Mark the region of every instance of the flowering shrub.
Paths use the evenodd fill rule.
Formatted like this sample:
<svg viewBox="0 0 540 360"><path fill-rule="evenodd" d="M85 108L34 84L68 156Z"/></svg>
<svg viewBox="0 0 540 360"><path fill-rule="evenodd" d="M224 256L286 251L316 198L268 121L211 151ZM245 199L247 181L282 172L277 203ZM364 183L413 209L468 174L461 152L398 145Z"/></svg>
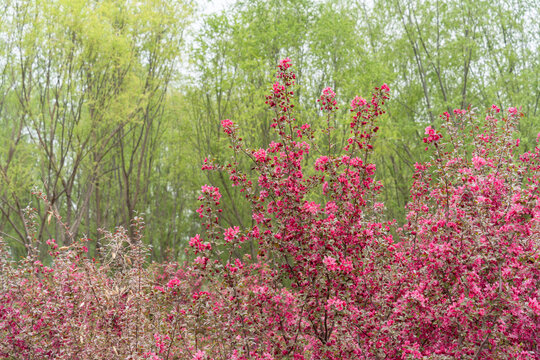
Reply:
<svg viewBox="0 0 540 360"><path fill-rule="evenodd" d="M37 248L30 248L29 256L17 264L11 264L4 242L0 242L0 354L1 359L163 359L178 354L196 354L195 346L184 346L179 343L187 328L196 329L196 315L192 316L191 308L184 317L183 308L189 307L192 295L200 286L198 280L173 264L166 264L159 267L142 267L148 250L140 242L141 219L134 219L136 238L130 238L125 229L120 228L114 233L104 232L104 256L101 264L87 257L86 238L68 247L59 247L53 239L46 240L53 263L49 268L38 260Z"/></svg>
<svg viewBox="0 0 540 360"><path fill-rule="evenodd" d="M183 266L175 264L143 266L146 250L140 240L141 222L135 222L134 240L122 229L106 235L108 252L100 265L86 257L83 242L60 249L53 240L47 242L53 262L50 268L42 265L34 251L16 267L8 263L7 253L1 257L0 330L0 356L20 358L243 359L535 359L539 358L540 316L540 195L540 148L517 156L516 125L522 115L515 107L503 113L495 105L481 122L471 108L444 114L440 132L428 125L424 141L433 151L430 162L417 163L406 222L402 227L384 218L384 205L376 200L382 185L374 179L376 168L369 160L381 116L390 91L386 84L376 89L369 100L357 97L351 102L350 136L341 154L332 156L314 142L313 129L294 118L294 75L289 58L279 62L276 81L265 101L275 114L272 124L278 138L265 149L248 149L242 141L237 124L227 119L221 123L234 151L253 160L255 177L241 170L237 164L215 164L206 158L203 170L227 172L233 185L239 187L252 209L253 226L246 228L220 226L220 189L204 185L197 210L205 231L188 241L194 260ZM319 100L320 110L329 114L337 109L334 91L327 87ZM314 175L306 176L306 154L315 154Z"/></svg>
<svg viewBox="0 0 540 360"><path fill-rule="evenodd" d="M253 209L253 228L221 228L219 224L219 203L203 196L200 215L206 225L207 237L217 248L206 253L205 258L212 259L197 268L202 275L213 280L210 292L222 296L220 304L223 333L215 340L229 344L213 354L231 351L239 358L374 358L535 358L539 356L538 307L540 271L538 258L540 201L538 195L539 149L516 158L514 151L520 143L514 139L516 126L521 114L513 107L501 118L496 117L501 111L495 105L481 124L471 109L443 114L443 134L428 125L424 142L434 148L432 161L416 165L407 223L401 228L383 218L384 206L376 200L381 185L374 180L375 166L369 162L373 137L378 129L377 120L390 93L386 84L376 89L370 101L357 97L351 103L351 135L341 155L331 156L309 140L313 139L310 124L300 124L294 116L293 91L295 76L291 71L289 59L284 59L278 66L277 79L266 102L275 113L273 125L280 139L265 149L249 150L243 143L232 120L222 122L234 150L253 159L257 177L252 179L234 164L205 166L206 170L228 171L234 186L240 187ZM335 93L327 87L318 101L321 111L330 113L336 110ZM321 154L314 162L315 176L304 176L305 157L309 152ZM238 248L257 248L257 257L240 259ZM323 195L321 204L310 200L310 194Z"/></svg>

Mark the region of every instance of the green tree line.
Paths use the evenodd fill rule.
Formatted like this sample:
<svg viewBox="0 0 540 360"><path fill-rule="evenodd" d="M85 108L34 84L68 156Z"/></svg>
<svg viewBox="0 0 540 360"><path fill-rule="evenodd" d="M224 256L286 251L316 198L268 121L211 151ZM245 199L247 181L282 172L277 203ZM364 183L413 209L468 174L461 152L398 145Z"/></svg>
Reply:
<svg viewBox="0 0 540 360"><path fill-rule="evenodd" d="M249 130L241 135L252 148L266 147L273 139L270 126L273 113L263 103L275 67L280 58L291 57L298 77L296 116L319 130L329 125L338 130L334 139L327 139L322 131L317 131L319 144L344 142L350 121L349 102L356 95L368 96L370 89L385 82L391 87L391 98L373 154L379 180L385 185L380 199L386 204L388 217L403 222L414 161L424 157L424 127L439 124L439 115L455 108L477 108L480 113L495 103L502 107L521 106L525 116L520 126L523 149L533 148L540 125L539 101L540 95L540 6L533 0L454 1L382 0L352 2L336 0L238 0L219 13L204 14L204 5L184 0L148 0L139 2L116 0L0 0L0 236L10 243L15 256L23 254L34 238L54 238L65 245L82 236L94 239L92 253L99 256L101 230L121 226L129 228L132 217L142 216L146 223L146 239L153 247L153 260L181 258L188 239L198 230L197 197L201 184L223 187L223 220L230 225L250 226L250 212L240 193L229 190L229 180L224 173L199 171L205 157L220 162L229 161L233 155L219 122L227 117ZM316 100L327 85L336 91L340 109L329 119L318 111ZM47 201L31 194L39 191ZM35 226L27 219L35 217Z"/></svg>

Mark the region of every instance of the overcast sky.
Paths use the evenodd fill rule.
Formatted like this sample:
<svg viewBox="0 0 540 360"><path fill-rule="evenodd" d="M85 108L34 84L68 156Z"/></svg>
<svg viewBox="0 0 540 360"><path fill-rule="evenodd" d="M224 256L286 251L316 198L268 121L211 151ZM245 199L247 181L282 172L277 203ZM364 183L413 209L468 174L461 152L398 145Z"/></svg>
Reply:
<svg viewBox="0 0 540 360"><path fill-rule="evenodd" d="M207 14L218 12L224 9L229 5L234 3L236 1L234 0L198 0L199 5L202 11Z"/></svg>

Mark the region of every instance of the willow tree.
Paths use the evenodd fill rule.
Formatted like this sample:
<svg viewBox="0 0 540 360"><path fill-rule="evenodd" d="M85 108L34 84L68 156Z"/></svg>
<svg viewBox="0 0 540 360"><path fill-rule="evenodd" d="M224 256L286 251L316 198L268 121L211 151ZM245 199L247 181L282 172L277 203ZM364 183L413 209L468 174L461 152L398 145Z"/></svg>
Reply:
<svg viewBox="0 0 540 360"><path fill-rule="evenodd" d="M15 243L25 246L35 237L54 237L68 244L78 235L96 236L98 228L121 224L128 225L134 211L143 208L140 192L146 191L152 162L164 123L163 111L167 89L181 51L182 39L191 7L189 3L180 1L154 1L138 2L111 0L97 2L86 0L21 1L7 0L0 15L2 43L0 85L1 155L0 231ZM25 209L34 200L30 193L34 187L47 200L35 202L36 214L35 229L31 227ZM53 212L63 217L59 225L49 225Z"/></svg>

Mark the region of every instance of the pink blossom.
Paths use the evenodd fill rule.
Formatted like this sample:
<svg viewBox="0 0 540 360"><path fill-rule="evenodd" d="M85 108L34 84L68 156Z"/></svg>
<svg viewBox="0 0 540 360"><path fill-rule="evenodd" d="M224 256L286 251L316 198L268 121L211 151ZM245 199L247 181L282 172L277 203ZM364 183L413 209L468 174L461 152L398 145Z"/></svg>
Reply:
<svg viewBox="0 0 540 360"><path fill-rule="evenodd" d="M476 156L472 158L472 161L475 168L478 169L482 167L487 164L487 162L484 158L477 156Z"/></svg>
<svg viewBox="0 0 540 360"><path fill-rule="evenodd" d="M194 263L199 265L204 268L205 268L208 262L208 258L203 256L199 256L194 259Z"/></svg>
<svg viewBox="0 0 540 360"><path fill-rule="evenodd" d="M329 256L325 256L323 262L326 266L328 270L333 271L334 271L338 270L338 266L335 258Z"/></svg>
<svg viewBox="0 0 540 360"><path fill-rule="evenodd" d="M176 286L180 285L180 280L178 278L174 278L172 279L167 283L167 287L172 288Z"/></svg>
<svg viewBox="0 0 540 360"><path fill-rule="evenodd" d="M350 258L345 258L347 259L344 259L340 262L339 269L345 273L348 274L352 272L354 268L352 261L351 262Z"/></svg>
<svg viewBox="0 0 540 360"><path fill-rule="evenodd" d="M284 71L288 69L292 66L292 63L289 57L286 58L279 61L279 69L282 71Z"/></svg>
<svg viewBox="0 0 540 360"><path fill-rule="evenodd" d="M334 297L327 300L327 308L329 309L333 307L335 310L339 311L343 311L345 308L347 304L346 302L336 297Z"/></svg>
<svg viewBox="0 0 540 360"><path fill-rule="evenodd" d="M206 353L203 351L202 350L198 350L194 355L192 359L193 360L204 360L206 356Z"/></svg>
<svg viewBox="0 0 540 360"><path fill-rule="evenodd" d="M224 132L230 135L234 132L234 124L230 119L226 119L221 121L221 125L223 128Z"/></svg>
<svg viewBox="0 0 540 360"><path fill-rule="evenodd" d="M353 111L366 105L367 104L367 100L358 96L356 96L351 102L350 108L351 106L351 111Z"/></svg>
<svg viewBox="0 0 540 360"><path fill-rule="evenodd" d="M265 162L267 159L267 154L265 150L263 149L259 149L253 153L253 155L258 162Z"/></svg>
<svg viewBox="0 0 540 360"><path fill-rule="evenodd" d="M537 298L528 297L528 306L530 307L534 314L535 314L538 316L540 316L540 305L537 299Z"/></svg>
<svg viewBox="0 0 540 360"><path fill-rule="evenodd" d="M240 231L239 227L238 226L234 226L234 227L227 228L224 233L224 238L226 242L231 242L237 235Z"/></svg>
<svg viewBox="0 0 540 360"><path fill-rule="evenodd" d="M202 164L201 170L213 170L214 168L211 161L207 158L206 157L203 161L203 166Z"/></svg>
<svg viewBox="0 0 540 360"><path fill-rule="evenodd" d="M214 202L218 202L222 195L221 194L220 195L219 188L207 185L203 185L201 188L204 197L204 195L206 195L210 196L214 201ZM202 198L198 198L201 199L202 201Z"/></svg>
<svg viewBox="0 0 540 360"><path fill-rule="evenodd" d="M189 240L189 245L197 250L195 251L197 252L201 252L207 250L211 250L212 248L211 244L207 242L203 242L199 234L197 234Z"/></svg>
<svg viewBox="0 0 540 360"><path fill-rule="evenodd" d="M336 94L335 93L330 87L328 87L324 89L322 94L318 100L317 100L320 104L320 110L324 110L328 112L332 112L338 109L337 105L337 101L335 99Z"/></svg>
<svg viewBox="0 0 540 360"><path fill-rule="evenodd" d="M328 163L329 159L328 157L323 155L316 160L315 165L315 169L321 171L325 170L324 169L324 165Z"/></svg>
<svg viewBox="0 0 540 360"><path fill-rule="evenodd" d="M275 82L273 85L273 89L274 95L279 95L285 91L285 86L279 83L280 82Z"/></svg>
<svg viewBox="0 0 540 360"><path fill-rule="evenodd" d="M166 346L165 341L169 340L170 339L168 335L162 336L161 337L158 333L154 334L155 344L158 349L158 353L161 354L165 353L166 349Z"/></svg>
<svg viewBox="0 0 540 360"><path fill-rule="evenodd" d="M46 242L46 244L50 246L53 249L57 249L58 247L59 246L55 243L55 239L48 239Z"/></svg>
<svg viewBox="0 0 540 360"><path fill-rule="evenodd" d="M434 130L431 126L427 126L425 130L425 134L430 136L423 138L424 143L430 143L437 142L441 137L442 139L442 135L436 133L435 128Z"/></svg>
<svg viewBox="0 0 540 360"><path fill-rule="evenodd" d="M162 358L158 356L158 355L153 352L148 352L144 354L145 359L150 360L162 360Z"/></svg>
<svg viewBox="0 0 540 360"><path fill-rule="evenodd" d="M513 115L516 115L518 113L518 109L515 107L509 107L508 110L509 113Z"/></svg>
<svg viewBox="0 0 540 360"><path fill-rule="evenodd" d="M312 201L306 201L303 206L303 208L306 212L311 214L313 215L317 214L320 209L320 204L318 204Z"/></svg>

